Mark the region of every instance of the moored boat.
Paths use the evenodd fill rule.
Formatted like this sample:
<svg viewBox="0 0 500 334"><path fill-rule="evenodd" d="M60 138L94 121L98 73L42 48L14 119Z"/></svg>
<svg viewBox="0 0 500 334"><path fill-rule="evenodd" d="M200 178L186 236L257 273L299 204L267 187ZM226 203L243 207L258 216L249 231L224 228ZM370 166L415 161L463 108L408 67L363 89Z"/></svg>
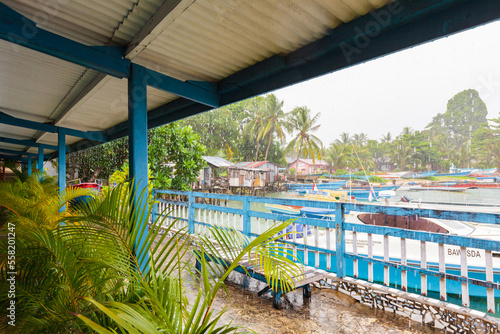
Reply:
<svg viewBox="0 0 500 334"><path fill-rule="evenodd" d="M285 184L286 188L289 190L312 190L314 186L318 189L324 189L335 190L340 188L344 185L345 185L347 181L332 181L334 182L318 183L289 183Z"/></svg>
<svg viewBox="0 0 500 334"><path fill-rule="evenodd" d="M345 222L350 223L392 227L410 230L446 234L482 239L500 240L500 226L489 224L481 224L412 216L398 216L373 213L351 212L345 214ZM376 259L384 259L384 247L390 249L390 261L394 263L401 263L401 239L395 234L388 237L388 245L384 246L384 236L373 234L371 238L372 250L372 257ZM478 279L485 280L485 251L481 249L467 248L466 253L468 269L468 277ZM460 276L461 250L459 246L444 245L445 259L445 268L448 273ZM327 240L335 240L336 235L334 229L327 231L321 228L318 233L310 234L304 239L297 240L298 244L314 245L316 249L327 248ZM417 240L406 239L406 260L408 265L420 266L421 243ZM300 208L301 216L325 220L335 220L335 210L311 208ZM438 243L426 242L427 266L431 270L439 270ZM364 233L357 233L357 254L361 256L368 256L368 236ZM493 252L493 267L494 281L500 281L500 253ZM408 273L408 287L414 289L420 289L421 280L419 274ZM346 253L353 253L353 234L350 230L345 233ZM469 296L486 297L486 290L470 284ZM358 267L358 277L362 279L368 279L368 266L361 260ZM447 293L452 294L461 294L461 285L450 281L447 285ZM439 280L430 277L426 288L430 291L439 292ZM400 273L391 267L390 285L400 285ZM382 282L384 278L382 267L374 270L374 281ZM353 263L349 259L346 264L346 272L350 277L353 273ZM315 255L312 250L305 253L309 262L315 261ZM335 250L335 242L329 242L330 250ZM330 234L328 238L326 233Z"/></svg>

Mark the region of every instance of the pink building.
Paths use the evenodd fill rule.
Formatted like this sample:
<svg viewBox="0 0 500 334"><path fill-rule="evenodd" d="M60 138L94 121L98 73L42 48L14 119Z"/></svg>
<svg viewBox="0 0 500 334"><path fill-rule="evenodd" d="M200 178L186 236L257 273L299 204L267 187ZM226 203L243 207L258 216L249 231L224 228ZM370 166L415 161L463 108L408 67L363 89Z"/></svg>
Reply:
<svg viewBox="0 0 500 334"><path fill-rule="evenodd" d="M330 165L326 161L322 160L315 159L313 164L313 159L298 159L288 165L289 170L291 168L295 169L298 174L309 174L320 173L324 172L329 173L330 171Z"/></svg>

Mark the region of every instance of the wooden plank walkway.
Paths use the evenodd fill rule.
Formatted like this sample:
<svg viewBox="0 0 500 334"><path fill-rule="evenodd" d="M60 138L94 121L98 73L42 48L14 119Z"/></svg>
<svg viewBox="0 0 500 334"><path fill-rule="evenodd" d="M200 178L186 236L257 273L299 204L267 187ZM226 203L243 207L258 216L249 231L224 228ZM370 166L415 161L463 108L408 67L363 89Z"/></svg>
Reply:
<svg viewBox="0 0 500 334"><path fill-rule="evenodd" d="M301 275L292 277L295 289L303 288L303 298L311 298L311 289L310 284L321 280L325 278L324 272L313 267L301 266ZM236 267L234 271L238 272L251 278L267 283L267 280L261 266L255 266L247 254L242 260L238 262L239 267ZM268 285L257 294L260 296L271 291L273 298L273 305L277 310L282 308L281 300L282 292L282 285L279 279L274 291L269 285ZM208 261L213 261L227 268L233 260L229 257L223 258L219 258L209 254L205 254L205 259ZM197 254L196 261L196 268L201 271L201 264L198 259L199 250L193 251ZM255 257L255 254L250 254L250 257ZM235 254L238 250L234 250Z"/></svg>

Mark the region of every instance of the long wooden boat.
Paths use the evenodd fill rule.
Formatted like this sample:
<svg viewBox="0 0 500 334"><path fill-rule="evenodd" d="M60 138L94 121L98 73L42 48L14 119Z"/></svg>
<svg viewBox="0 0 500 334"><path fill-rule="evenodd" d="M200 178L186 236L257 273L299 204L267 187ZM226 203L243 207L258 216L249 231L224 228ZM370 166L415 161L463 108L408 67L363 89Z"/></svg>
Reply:
<svg viewBox="0 0 500 334"><path fill-rule="evenodd" d="M439 170L435 170L437 171L432 171L416 173L408 173L402 176L402 178L423 178L433 176L439 172Z"/></svg>
<svg viewBox="0 0 500 334"><path fill-rule="evenodd" d="M412 191L435 191L456 192L461 192L468 191L466 190L473 188L471 187L464 187L444 186L420 186L418 187L410 187L409 190Z"/></svg>
<svg viewBox="0 0 500 334"><path fill-rule="evenodd" d="M433 175L437 177L444 176L467 176L472 173L470 172L472 171L464 171L464 172L446 173L441 173Z"/></svg>
<svg viewBox="0 0 500 334"><path fill-rule="evenodd" d="M335 190L339 189L346 184L347 181L332 181L334 182L320 183L316 183L315 185L317 189L322 189ZM288 190L312 190L314 185L313 183L287 183L285 185Z"/></svg>
<svg viewBox="0 0 500 334"><path fill-rule="evenodd" d="M498 188L500 189L500 183L475 182L466 182L464 183L457 183L450 185L444 186L447 188L466 188L470 189L487 188L495 189ZM421 188L443 188L443 186L439 185L421 185Z"/></svg>
<svg viewBox="0 0 500 334"><path fill-rule="evenodd" d="M373 199L380 197L380 192L396 191L400 186L395 185L393 186L371 186L373 187L365 186L360 186L342 187L342 190L347 192L348 197L353 197L359 200L365 200L369 199L371 193Z"/></svg>
<svg viewBox="0 0 500 334"><path fill-rule="evenodd" d="M296 175L297 180L304 181L314 181L318 179L320 177L324 175L323 173L317 173L313 174L298 174ZM296 177L295 176L291 176L294 177Z"/></svg>
<svg viewBox="0 0 500 334"><path fill-rule="evenodd" d="M412 216L396 216L384 214L356 212L353 211L345 214L345 221L351 223L401 228L403 229L455 235L481 239L500 240L500 226L491 224L481 224ZM333 228L328 232L322 230L317 233L310 233L310 228L298 223L291 226L288 232L292 232L293 228L301 234L295 237L297 244L315 245L318 249L327 248L327 240L335 240L336 234ZM467 248L468 278L486 280L485 259L486 255L484 249ZM447 273L461 276L461 250L459 246L444 245L445 259L445 268ZM420 241L416 240L406 239L406 260L408 265L420 266L420 258L421 250ZM298 210L299 216L325 220L335 220L335 210L312 208L305 207ZM437 271L440 269L438 243L426 242L427 268ZM394 263L401 263L401 239L396 236L389 236L390 261ZM371 239L372 257L378 259L384 259L384 236L373 234ZM366 233L357 233L357 255L368 256L368 239ZM407 286L413 289L421 289L421 275L408 273ZM493 259L493 267L494 281L500 281L500 254L494 252ZM476 297L486 297L486 289L473 285L469 285L469 295ZM446 293L459 295L462 291L460 283L448 281ZM346 254L353 254L353 234L350 230L345 233ZM361 261L358 265L357 277L368 280L368 265ZM384 271L379 265L375 265L373 276L374 282L384 282ZM400 274L393 267L389 276L391 285L401 285ZM439 292L439 279L429 278L427 289L430 291ZM315 262L315 255L313 251L300 251L301 256L306 256L308 262ZM353 264L351 259L346 261L346 275L353 276ZM329 242L329 249L335 251L335 242ZM304 229L308 231L305 241L302 237ZM500 291L495 291L496 297L500 297ZM335 261L334 254L331 261ZM327 238L326 233L331 234Z"/></svg>

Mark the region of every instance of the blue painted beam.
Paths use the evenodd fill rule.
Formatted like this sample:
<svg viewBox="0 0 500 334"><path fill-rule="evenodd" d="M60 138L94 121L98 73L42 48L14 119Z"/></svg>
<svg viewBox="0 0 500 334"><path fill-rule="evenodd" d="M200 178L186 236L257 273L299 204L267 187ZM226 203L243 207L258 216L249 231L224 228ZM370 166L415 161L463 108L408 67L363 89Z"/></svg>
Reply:
<svg viewBox="0 0 500 334"><path fill-rule="evenodd" d="M68 135L103 142L107 142L106 137L104 131L89 131L89 132L60 127L48 124L26 120L14 117L0 111L0 123L9 125L19 127L27 128L45 132L54 133L58 133L59 129L63 129Z"/></svg>
<svg viewBox="0 0 500 334"><path fill-rule="evenodd" d="M18 139L14 139L5 137L0 137L0 142L2 142L10 144L26 146L33 147L40 147L42 144L45 148L53 150L57 150L58 146L43 144L38 143L33 140L29 139L22 140Z"/></svg>
<svg viewBox="0 0 500 334"><path fill-rule="evenodd" d="M20 156L10 155L6 155L0 154L0 159L5 160L12 161L27 162L27 158L25 158Z"/></svg>
<svg viewBox="0 0 500 334"><path fill-rule="evenodd" d="M143 67L132 65L131 71L131 75L128 82L128 119L130 132L129 137L129 176L134 180L131 182L132 190L132 198L134 215L137 226L135 226L136 240L134 250L140 261L140 271L145 275L149 270L149 254L146 245L146 236L148 232L148 223L144 214L148 211L148 154L147 131L147 97L146 72Z"/></svg>
<svg viewBox="0 0 500 334"><path fill-rule="evenodd" d="M0 148L0 153L4 153L11 154L19 156L27 156L28 154L28 152L23 151L19 151L7 149L4 149Z"/></svg>
<svg viewBox="0 0 500 334"><path fill-rule="evenodd" d="M112 51L103 51L103 47L95 48L79 43L42 29L36 26L34 22L23 16L4 4L0 3L0 39L51 55L58 58L104 73L120 78L128 77L129 73L130 61L122 57L112 55Z"/></svg>
<svg viewBox="0 0 500 334"><path fill-rule="evenodd" d="M195 102L215 108L219 107L221 97L217 92L217 85L208 85L211 83L202 84L198 82L196 83L185 82L165 75L150 69L142 67L145 73L145 77L148 85L184 98L190 99ZM138 65L134 64L133 66L141 67Z"/></svg>
<svg viewBox="0 0 500 334"><path fill-rule="evenodd" d="M0 153L7 154L11 154L17 156L29 156L29 153L24 151L19 151L7 149L4 149L0 148ZM50 159L51 155L52 154L44 154L44 158L46 159Z"/></svg>
<svg viewBox="0 0 500 334"><path fill-rule="evenodd" d="M61 128L58 134L58 179L59 191L62 192L66 189L66 135L65 131ZM64 207L60 209L64 211Z"/></svg>

